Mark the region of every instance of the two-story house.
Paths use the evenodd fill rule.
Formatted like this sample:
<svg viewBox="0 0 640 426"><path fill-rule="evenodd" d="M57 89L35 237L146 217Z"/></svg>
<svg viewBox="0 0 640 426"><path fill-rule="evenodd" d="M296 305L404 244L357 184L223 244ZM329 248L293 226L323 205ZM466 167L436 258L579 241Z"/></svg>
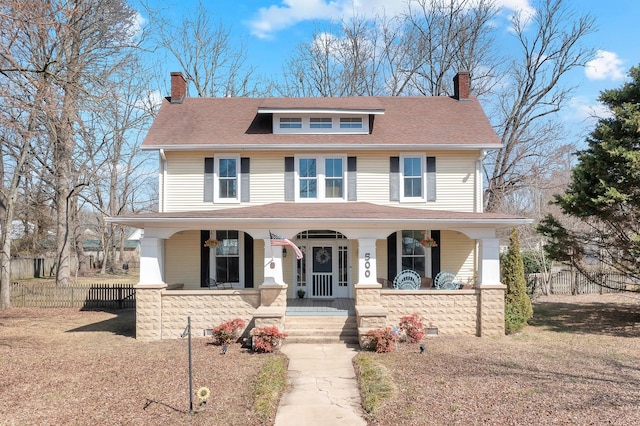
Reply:
<svg viewBox="0 0 640 426"><path fill-rule="evenodd" d="M482 212L483 183L482 163L487 151L501 146L477 99L469 95L470 73L459 73L454 80L455 97L245 98L187 98L186 82L181 73L171 73L171 96L165 100L141 147L159 153L159 212L109 218L113 222L145 229L141 247L140 281L137 287L137 339L178 338L189 315L195 328L207 329L228 319L242 317L256 325L272 324L284 328L288 305L293 305L299 289L309 301L351 301L361 333L374 326L397 325L399 317L417 312L444 334L492 335L504 333L504 287L500 282L498 229L530 223L529 219ZM399 273L410 268L421 277L421 288L397 289L390 285ZM443 271L450 272L458 284L469 284L459 289L436 289L431 280ZM292 241L304 255L299 260L291 246L273 245L272 233ZM226 284L226 288L210 287L212 278Z"/></svg>

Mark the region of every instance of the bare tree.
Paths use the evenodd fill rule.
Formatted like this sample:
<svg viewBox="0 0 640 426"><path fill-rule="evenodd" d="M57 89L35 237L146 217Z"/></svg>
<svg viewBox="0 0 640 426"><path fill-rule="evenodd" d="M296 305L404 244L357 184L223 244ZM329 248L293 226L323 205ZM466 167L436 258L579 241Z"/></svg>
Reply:
<svg viewBox="0 0 640 426"><path fill-rule="evenodd" d="M149 82L146 78L136 78L140 71L139 62L131 61L128 65L121 68L110 85L109 95L100 100L100 105L91 116L90 130L84 135L82 155L86 163L81 169L85 171L88 188L81 196L90 209L98 214L93 216L95 229L100 238L104 252L102 264L102 273L119 271L118 262L122 257L126 230L119 225L104 223L104 216L116 216L123 213L140 211L135 196L142 186L153 187L143 167L146 156L141 154L138 149L145 129L149 126L154 111L147 108L148 101L145 89Z"/></svg>
<svg viewBox="0 0 640 426"><path fill-rule="evenodd" d="M511 194L527 186L530 181L529 177L539 175L540 171L549 170L555 160L549 154L557 150L563 129L553 120L555 115L565 104L573 88L563 85L564 78L569 71L582 66L593 57L594 51L582 45L583 38L594 30L594 20L588 15L579 16L568 8L563 0L542 0L537 9L537 13L531 16L515 15L513 19L513 30L520 47L520 57L513 60L507 73L506 90L498 94L498 107L492 117L499 122L497 129L503 148L492 155L487 163L488 185L485 194L486 211L495 211L503 207L505 199Z"/></svg>
<svg viewBox="0 0 640 426"><path fill-rule="evenodd" d="M493 50L493 30L490 23L498 11L491 0L416 0L411 2L404 19L404 26L402 47L407 50L404 63L393 66L396 78L404 88L400 93L430 96L453 95L452 80L456 73L462 70L469 71L473 74L473 93L480 96L490 91L495 83L497 63Z"/></svg>
<svg viewBox="0 0 640 426"><path fill-rule="evenodd" d="M78 130L82 128L82 112L89 104L88 99L95 95L95 91L126 58L120 53L131 46L136 12L128 6L124 0L98 0L90 3L79 0L64 1L60 0L48 1L41 0L13 1L5 2L2 9L3 27L9 28L3 37L0 58L3 74L12 76L15 81L22 79L41 91L30 89L31 96L23 91L22 101L38 111L38 125L45 129L48 141L52 148L52 157L43 160L52 173L57 222L56 282L60 285L67 285L70 275L70 201L83 185L74 181L73 157L75 152ZM33 98L33 93L40 93L38 98Z"/></svg>
<svg viewBox="0 0 640 426"><path fill-rule="evenodd" d="M236 44L229 29L220 22L216 25L211 24L209 13L200 2L194 13L183 19L180 26L176 26L173 21L163 17L159 11L146 7L155 28L156 42L157 46L167 51L177 60L181 67L186 79L192 83L198 97L250 96L259 92L259 85L253 78L254 68L246 65L246 49L244 43Z"/></svg>

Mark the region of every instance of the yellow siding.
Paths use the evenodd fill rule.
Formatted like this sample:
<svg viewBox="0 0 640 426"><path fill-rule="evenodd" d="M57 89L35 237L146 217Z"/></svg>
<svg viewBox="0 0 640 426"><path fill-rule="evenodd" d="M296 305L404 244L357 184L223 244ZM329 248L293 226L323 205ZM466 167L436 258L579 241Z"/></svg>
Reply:
<svg viewBox="0 0 640 426"><path fill-rule="evenodd" d="M379 204L390 204L389 197L389 159L390 155L381 153L374 154L372 153L359 153L357 161L357 189L358 201L369 202Z"/></svg>
<svg viewBox="0 0 640 426"><path fill-rule="evenodd" d="M377 240L376 248L377 274L377 278L382 278L386 279L388 272L388 257L387 242L386 238L381 240Z"/></svg>
<svg viewBox="0 0 640 426"><path fill-rule="evenodd" d="M437 200L433 202L409 203L390 202L389 197L389 157L400 155L400 152L392 152L365 153L358 155L358 201L368 202L387 205L401 205L414 208L420 208L459 211L474 211L475 169L475 164L478 154L477 152L461 152L431 151L425 152L425 156L433 156L437 158L436 171L436 188Z"/></svg>
<svg viewBox="0 0 640 426"><path fill-rule="evenodd" d="M473 279L474 275L474 263L475 241L458 232L452 231L442 231L440 248L441 250L441 270L444 271L456 273L458 279L463 283Z"/></svg>
<svg viewBox="0 0 640 426"><path fill-rule="evenodd" d="M200 210L210 207L211 203L203 203L204 179L204 156L212 156L212 153L200 152L167 152L167 174L165 183L166 189L165 212L179 211Z"/></svg>
<svg viewBox="0 0 640 426"><path fill-rule="evenodd" d="M175 234L169 239L165 241L165 280L167 284L184 283L184 289L200 289L200 262L199 231L183 231Z"/></svg>
<svg viewBox="0 0 640 426"><path fill-rule="evenodd" d="M254 239L254 288L257 289L263 284L264 280L264 240Z"/></svg>
<svg viewBox="0 0 640 426"><path fill-rule="evenodd" d="M457 152L453 153L436 153L437 185L436 191L437 197L437 201L431 205L436 209L458 211L474 211L474 207L475 199L474 195L475 185L475 163L478 156L470 153L462 152Z"/></svg>
<svg viewBox="0 0 640 426"><path fill-rule="evenodd" d="M215 156L215 152L199 151L197 152L167 152L167 174L165 184L165 211L204 210L218 207L227 208L237 206L263 204L284 201L284 156L294 156L294 152L277 152L273 153L253 152L242 153L243 157L251 158L250 203L216 205L203 201L204 179L204 157ZM437 181L436 186L437 202L402 203L404 207L461 211L474 211L475 165L478 152L429 151L423 154L437 157ZM402 154L399 152L381 152L358 153L357 190L359 201L388 205L396 205L400 203L389 201L389 157Z"/></svg>
<svg viewBox="0 0 640 426"><path fill-rule="evenodd" d="M264 204L284 201L284 159L285 155L281 153L262 153L258 154L252 154L250 162L251 173L250 180L250 196L251 204Z"/></svg>

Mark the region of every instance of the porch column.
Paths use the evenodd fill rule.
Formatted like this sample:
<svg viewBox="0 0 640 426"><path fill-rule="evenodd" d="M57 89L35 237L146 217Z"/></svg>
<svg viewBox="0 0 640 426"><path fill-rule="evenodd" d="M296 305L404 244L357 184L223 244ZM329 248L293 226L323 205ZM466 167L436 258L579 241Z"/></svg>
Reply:
<svg viewBox="0 0 640 426"><path fill-rule="evenodd" d="M140 242L140 277L138 285L135 286L136 290L136 339L144 341L158 340L162 339L162 294L166 287L164 280L164 240L160 238L150 237L144 237Z"/></svg>
<svg viewBox="0 0 640 426"><path fill-rule="evenodd" d="M155 285L164 284L164 240L160 238L148 237L144 237L140 242L140 274L139 285Z"/></svg>
<svg viewBox="0 0 640 426"><path fill-rule="evenodd" d="M378 284L377 279L376 247L376 238L362 238L358 240L359 245L358 248L358 279L357 284Z"/></svg>
<svg viewBox="0 0 640 426"><path fill-rule="evenodd" d="M483 238L479 240L479 255L478 268L477 285L500 285L500 280L499 246L499 238Z"/></svg>
<svg viewBox="0 0 640 426"><path fill-rule="evenodd" d="M265 258L263 263L264 267L264 280L263 285L281 285L285 284L283 277L282 252L283 246L271 246L271 239L264 239L265 248L264 253Z"/></svg>

